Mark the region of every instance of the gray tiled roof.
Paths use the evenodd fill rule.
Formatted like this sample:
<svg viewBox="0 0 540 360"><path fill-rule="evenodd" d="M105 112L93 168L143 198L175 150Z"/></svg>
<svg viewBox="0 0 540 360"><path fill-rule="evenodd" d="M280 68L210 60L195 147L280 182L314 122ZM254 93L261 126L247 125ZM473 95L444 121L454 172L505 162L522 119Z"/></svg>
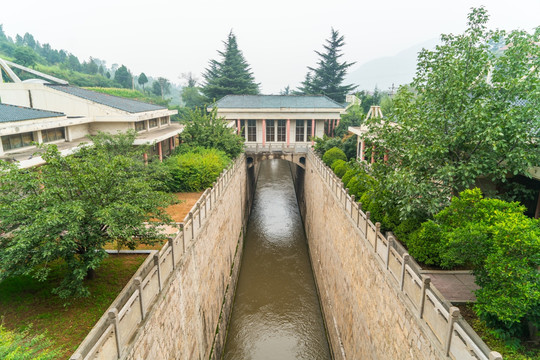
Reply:
<svg viewBox="0 0 540 360"><path fill-rule="evenodd" d="M59 117L65 116L65 114L57 112L41 110L30 108L11 105L5 104L0 104L0 123L3 122L21 121L28 120L44 118Z"/></svg>
<svg viewBox="0 0 540 360"><path fill-rule="evenodd" d="M135 113L166 109L166 107L156 105L133 100L97 92L73 86L59 85L47 84L48 87L60 91L88 100L117 109L131 113Z"/></svg>
<svg viewBox="0 0 540 360"><path fill-rule="evenodd" d="M320 95L316 96L288 95L227 95L214 104L219 108L322 108L343 109L345 106L325 96Z"/></svg>

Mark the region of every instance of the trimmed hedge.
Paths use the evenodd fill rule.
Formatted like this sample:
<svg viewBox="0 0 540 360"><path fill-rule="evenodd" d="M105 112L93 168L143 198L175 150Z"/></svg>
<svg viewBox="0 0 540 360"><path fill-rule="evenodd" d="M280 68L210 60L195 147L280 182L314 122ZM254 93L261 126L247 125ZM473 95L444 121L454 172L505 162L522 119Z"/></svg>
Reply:
<svg viewBox="0 0 540 360"><path fill-rule="evenodd" d="M333 147L324 153L322 160L328 166L332 166L332 165L336 160L340 160L347 161L347 158L344 152L340 149L336 147Z"/></svg>

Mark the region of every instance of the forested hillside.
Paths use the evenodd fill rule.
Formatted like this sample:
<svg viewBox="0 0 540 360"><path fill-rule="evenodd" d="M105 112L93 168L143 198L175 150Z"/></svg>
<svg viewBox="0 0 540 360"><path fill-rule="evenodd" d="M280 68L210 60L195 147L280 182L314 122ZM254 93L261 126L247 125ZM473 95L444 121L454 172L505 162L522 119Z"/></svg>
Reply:
<svg viewBox="0 0 540 360"><path fill-rule="evenodd" d="M87 60L81 60L75 55L65 50L53 49L49 43L41 44L32 34L26 33L22 36L17 34L14 39L4 32L2 24L0 24L0 57L19 64L68 81L70 84L85 87L134 89L138 90L127 96L144 101L156 103L163 105L178 104L178 100L171 100L171 94L179 98L178 89L165 78L153 78L144 74L135 75L124 65L113 64L109 66L105 61L92 57ZM30 78L35 76L13 69L16 74L23 80ZM125 96L125 92L117 91L114 95ZM101 92L114 93L112 89L106 89ZM6 81L6 74L0 72Z"/></svg>

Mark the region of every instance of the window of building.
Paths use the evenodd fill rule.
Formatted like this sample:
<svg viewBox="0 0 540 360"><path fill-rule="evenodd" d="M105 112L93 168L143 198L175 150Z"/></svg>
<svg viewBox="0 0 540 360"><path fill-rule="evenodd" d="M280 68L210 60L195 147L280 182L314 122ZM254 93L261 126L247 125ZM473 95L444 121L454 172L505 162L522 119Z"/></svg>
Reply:
<svg viewBox="0 0 540 360"><path fill-rule="evenodd" d="M64 140L65 138L65 129L62 127L59 128L56 128L44 130L42 130L42 140L45 144L46 143L58 140Z"/></svg>
<svg viewBox="0 0 540 360"><path fill-rule="evenodd" d="M149 128L153 128L158 126L158 119L150 119L149 122Z"/></svg>
<svg viewBox="0 0 540 360"><path fill-rule="evenodd" d="M25 133L2 136L2 143L4 151L25 147L27 146L31 146L33 141L34 141L34 137L32 132Z"/></svg>
<svg viewBox="0 0 540 360"><path fill-rule="evenodd" d="M280 142L285 142L286 140L287 135L286 132L286 128L287 120L278 120L277 123L277 141Z"/></svg>
<svg viewBox="0 0 540 360"><path fill-rule="evenodd" d="M295 133L296 133L295 137L295 141L298 142L305 142L305 129L304 120L296 120L296 129Z"/></svg>
<svg viewBox="0 0 540 360"><path fill-rule="evenodd" d="M275 140L275 121L273 120L266 120L266 141L269 142L274 142Z"/></svg>
<svg viewBox="0 0 540 360"><path fill-rule="evenodd" d="M168 118L166 117L161 117L161 125L167 125L168 123Z"/></svg>
<svg viewBox="0 0 540 360"><path fill-rule="evenodd" d="M247 129L248 133L247 141L252 142L256 142L257 140L257 135L256 120L248 120L247 123L248 131Z"/></svg>
<svg viewBox="0 0 540 360"><path fill-rule="evenodd" d="M146 123L145 121L141 121L139 122L135 122L135 127L136 131L141 131L146 130Z"/></svg>
<svg viewBox="0 0 540 360"><path fill-rule="evenodd" d="M306 135L308 140L311 140L312 138L312 123L315 124L315 122L311 120L308 120L306 121L307 125L307 130ZM316 126L313 130L313 134L315 134ZM314 138L314 135L313 136Z"/></svg>
<svg viewBox="0 0 540 360"><path fill-rule="evenodd" d="M245 128L246 124L244 123L247 121L243 120L240 120L240 134L244 139L245 137L245 132L246 132Z"/></svg>

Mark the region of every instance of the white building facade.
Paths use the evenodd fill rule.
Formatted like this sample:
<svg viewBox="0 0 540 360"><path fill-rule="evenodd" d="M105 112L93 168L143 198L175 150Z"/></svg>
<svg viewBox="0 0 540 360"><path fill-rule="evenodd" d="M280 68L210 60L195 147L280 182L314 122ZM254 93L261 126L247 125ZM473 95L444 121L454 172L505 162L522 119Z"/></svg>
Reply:
<svg viewBox="0 0 540 360"><path fill-rule="evenodd" d="M254 144L281 144L289 146L295 144L313 144L314 137L322 137L325 131L325 124L338 124L341 114L345 112L345 106L336 102L325 96L261 95L227 95L214 104L217 109L217 115L229 121L231 126L235 128L238 134L244 137L247 145Z"/></svg>

